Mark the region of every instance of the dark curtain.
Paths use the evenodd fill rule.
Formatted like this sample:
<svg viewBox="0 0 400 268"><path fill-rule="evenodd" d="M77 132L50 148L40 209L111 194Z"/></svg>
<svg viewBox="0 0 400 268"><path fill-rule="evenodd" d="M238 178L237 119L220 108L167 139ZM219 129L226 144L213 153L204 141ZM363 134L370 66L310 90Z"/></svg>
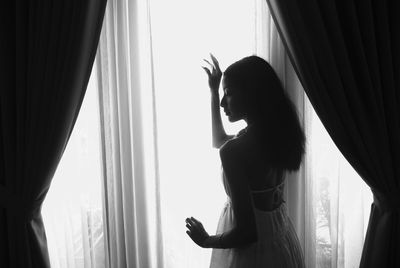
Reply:
<svg viewBox="0 0 400 268"><path fill-rule="evenodd" d="M106 3L106 0L72 0L62 1L52 0L27 1L4 1L0 10L0 267L50 267L45 232L41 215L41 205L50 186L52 178L72 130L83 99L95 56Z"/></svg>
<svg viewBox="0 0 400 268"><path fill-rule="evenodd" d="M338 148L363 179L371 188L374 195L374 202L371 207L371 214L360 267L400 267L400 47L400 0L335 0L327 1L305 0L267 0L275 21L288 53L305 90L315 110Z"/></svg>

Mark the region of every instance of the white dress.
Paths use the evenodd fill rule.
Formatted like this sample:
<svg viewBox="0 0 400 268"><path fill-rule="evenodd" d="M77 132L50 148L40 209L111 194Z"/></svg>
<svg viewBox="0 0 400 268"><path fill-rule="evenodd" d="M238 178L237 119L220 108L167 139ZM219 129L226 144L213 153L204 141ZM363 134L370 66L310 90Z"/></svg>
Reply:
<svg viewBox="0 0 400 268"><path fill-rule="evenodd" d="M258 209L253 206L255 213L258 238L257 242L243 248L217 249L213 249L211 259L210 268L260 268L258 267L279 268L305 267L303 255L299 241L291 222L287 214L287 209L283 199L283 194L284 182L276 187L257 192L266 192L262 194L272 194L273 204L277 204L276 208L271 211L263 211ZM223 180L228 199L222 212L219 221L216 234L220 234L230 230L235 224L235 218L231 204L228 183L223 175ZM283 175L283 172L272 172L271 174L278 174Z"/></svg>

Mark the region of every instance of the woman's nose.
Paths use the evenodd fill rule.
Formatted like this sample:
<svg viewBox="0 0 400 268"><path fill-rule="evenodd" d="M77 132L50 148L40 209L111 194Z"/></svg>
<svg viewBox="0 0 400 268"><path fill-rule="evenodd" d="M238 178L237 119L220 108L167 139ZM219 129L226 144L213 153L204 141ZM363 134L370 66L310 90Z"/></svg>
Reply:
<svg viewBox="0 0 400 268"><path fill-rule="evenodd" d="M222 99L221 98L220 106L224 108L226 104L226 100L224 95Z"/></svg>

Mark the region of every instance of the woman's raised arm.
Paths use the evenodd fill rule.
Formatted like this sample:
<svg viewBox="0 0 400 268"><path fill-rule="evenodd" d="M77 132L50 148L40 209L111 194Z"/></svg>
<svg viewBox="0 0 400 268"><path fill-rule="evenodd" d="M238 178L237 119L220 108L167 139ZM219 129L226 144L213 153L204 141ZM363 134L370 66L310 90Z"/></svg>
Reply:
<svg viewBox="0 0 400 268"><path fill-rule="evenodd" d="M219 87L221 81L222 73L220 69L219 64L216 58L210 53L212 63L204 58L204 60L209 66L209 68L203 66L203 68L206 72L208 76L208 80L211 96L211 105L212 127L212 139L213 147L219 148L227 141L233 137L232 135L227 135L225 131L223 126L220 112L220 108Z"/></svg>

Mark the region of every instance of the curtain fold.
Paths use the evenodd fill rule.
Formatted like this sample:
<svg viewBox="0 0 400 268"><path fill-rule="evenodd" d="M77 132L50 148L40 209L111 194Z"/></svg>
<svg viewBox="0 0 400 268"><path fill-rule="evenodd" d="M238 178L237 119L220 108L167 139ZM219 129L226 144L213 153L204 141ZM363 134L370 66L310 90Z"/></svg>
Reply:
<svg viewBox="0 0 400 268"><path fill-rule="evenodd" d="M0 267L50 267L45 232L41 215L41 205L50 186L52 178L74 125L85 91L96 52L106 1L17 1L5 4L0 11L1 15L0 72L2 87L0 94Z"/></svg>
<svg viewBox="0 0 400 268"><path fill-rule="evenodd" d="M163 258L161 228L158 193L158 172L154 117L151 75L151 55L148 44L150 33L148 28L147 1L110 0L106 10L98 51L99 89L99 95L101 126L104 202L105 239L109 256L107 261L108 267L163 267Z"/></svg>
<svg viewBox="0 0 400 268"><path fill-rule="evenodd" d="M400 263L400 215L399 211L400 199L400 117L399 109L400 97L400 19L397 15L400 11L400 3L396 1L330 1L326 2L287 0L281 1L267 0L271 11L292 62L308 96L322 122L338 148L363 179L372 188L374 199L360 267L398 267Z"/></svg>

